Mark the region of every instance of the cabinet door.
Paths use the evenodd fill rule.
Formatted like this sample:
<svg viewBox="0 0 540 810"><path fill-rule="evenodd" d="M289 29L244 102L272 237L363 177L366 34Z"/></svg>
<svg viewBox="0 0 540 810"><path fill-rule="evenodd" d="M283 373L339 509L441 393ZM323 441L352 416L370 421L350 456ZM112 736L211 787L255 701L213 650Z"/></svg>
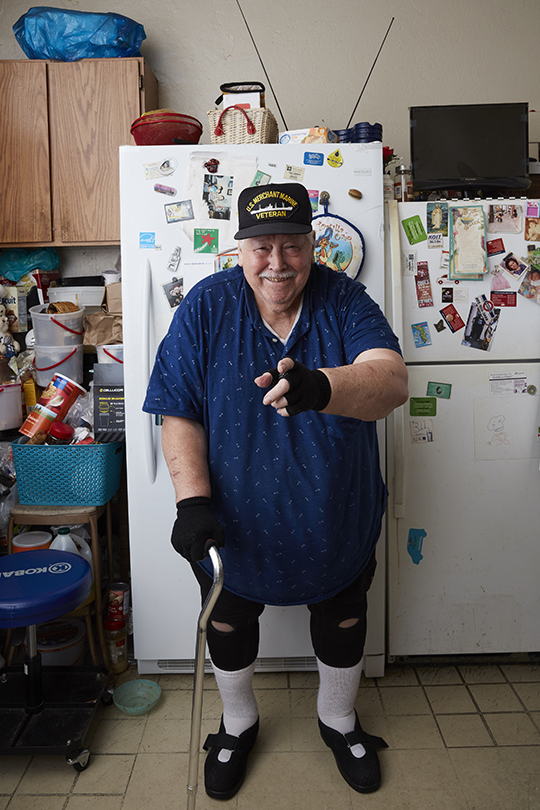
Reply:
<svg viewBox="0 0 540 810"><path fill-rule="evenodd" d="M27 243L50 242L52 237L49 141L47 105L47 65L43 62L15 60L0 62L0 95L1 103L0 128L0 188L2 213L0 217L0 243Z"/></svg>
<svg viewBox="0 0 540 810"><path fill-rule="evenodd" d="M101 59L67 63L49 63L50 125L55 242L69 244L118 243L120 235L119 206L119 146L131 144L130 125L140 114L139 59Z"/></svg>

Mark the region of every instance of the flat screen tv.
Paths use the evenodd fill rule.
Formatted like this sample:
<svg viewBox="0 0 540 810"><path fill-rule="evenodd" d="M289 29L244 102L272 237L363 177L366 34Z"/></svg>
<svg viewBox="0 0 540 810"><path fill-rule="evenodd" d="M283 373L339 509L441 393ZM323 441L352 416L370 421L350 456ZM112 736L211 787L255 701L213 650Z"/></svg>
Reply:
<svg viewBox="0 0 540 810"><path fill-rule="evenodd" d="M525 189L530 187L528 149L528 103L493 103L410 107L410 140L412 179L415 191L441 190L445 189L466 191L495 192L507 189Z"/></svg>

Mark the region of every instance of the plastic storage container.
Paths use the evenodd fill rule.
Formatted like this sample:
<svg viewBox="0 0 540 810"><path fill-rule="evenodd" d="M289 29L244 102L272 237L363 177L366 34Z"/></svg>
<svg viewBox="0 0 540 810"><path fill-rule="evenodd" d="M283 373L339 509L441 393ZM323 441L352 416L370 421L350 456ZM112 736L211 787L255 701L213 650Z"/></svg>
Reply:
<svg viewBox="0 0 540 810"><path fill-rule="evenodd" d="M24 505L79 506L98 506L106 504L119 488L123 456L123 442L113 442L105 444L72 445L66 446L32 445L13 442L12 447L20 503Z"/></svg>
<svg viewBox="0 0 540 810"><path fill-rule="evenodd" d="M0 430L7 430L20 427L23 421L22 406L22 385L17 382L9 382L0 385Z"/></svg>
<svg viewBox="0 0 540 810"><path fill-rule="evenodd" d="M19 552L31 550L46 549L50 547L53 538L51 533L46 531L31 531L13 537L13 552Z"/></svg>
<svg viewBox="0 0 540 810"><path fill-rule="evenodd" d="M64 347L82 344L84 329L84 320L85 312L84 307L74 312L49 314L45 313L46 305L40 305L30 308L30 312L36 345L51 347Z"/></svg>
<svg viewBox="0 0 540 810"><path fill-rule="evenodd" d="M42 666L71 666L82 664L84 659L86 642L86 628L83 622L75 619L67 619L63 618L44 623L37 626L37 649L41 655ZM23 642L23 648L27 647Z"/></svg>
<svg viewBox="0 0 540 810"><path fill-rule="evenodd" d="M123 344L104 344L96 346L97 356L98 363L123 363Z"/></svg>
<svg viewBox="0 0 540 810"><path fill-rule="evenodd" d="M69 301L86 310L96 310L100 308L103 299L104 291L104 286L68 286L66 287L48 287L48 294L49 301L54 303L60 301Z"/></svg>
<svg viewBox="0 0 540 810"><path fill-rule="evenodd" d="M36 344L34 347L35 357L34 361L37 383L40 387L45 387L49 384L56 373L60 373L80 385L83 381L83 345L52 346Z"/></svg>

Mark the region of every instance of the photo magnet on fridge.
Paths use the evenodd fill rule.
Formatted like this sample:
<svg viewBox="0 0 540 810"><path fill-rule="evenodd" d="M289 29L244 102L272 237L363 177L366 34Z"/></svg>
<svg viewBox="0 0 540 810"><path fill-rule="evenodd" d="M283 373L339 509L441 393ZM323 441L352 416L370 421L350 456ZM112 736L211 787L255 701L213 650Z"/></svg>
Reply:
<svg viewBox="0 0 540 810"><path fill-rule="evenodd" d="M528 217L525 221L525 240L531 242L540 242L540 217Z"/></svg>
<svg viewBox="0 0 540 810"><path fill-rule="evenodd" d="M171 282L161 285L170 307L173 309L179 305L183 298L183 278L173 278Z"/></svg>
<svg viewBox="0 0 540 810"><path fill-rule="evenodd" d="M186 200L165 204L164 207L166 220L168 224L184 221L191 220L194 218L192 204L191 200Z"/></svg>
<svg viewBox="0 0 540 810"><path fill-rule="evenodd" d="M508 253L500 263L500 265L505 271L509 275L516 280L520 279L526 270L528 266L523 262L513 253Z"/></svg>
<svg viewBox="0 0 540 810"><path fill-rule="evenodd" d="M464 338L461 345L472 348L484 351L489 351L492 339L498 323L500 309L495 309L496 319L489 324L487 324L479 310L478 306L475 301L471 306L465 330Z"/></svg>
<svg viewBox="0 0 540 810"><path fill-rule="evenodd" d="M441 236L448 236L448 208L447 204L439 201L434 203L427 202L427 230L428 234L437 234Z"/></svg>
<svg viewBox="0 0 540 810"><path fill-rule="evenodd" d="M489 233L507 233L516 234L521 233L522 229L523 209L521 205L505 204L491 204L488 208L488 213L486 223L486 231Z"/></svg>

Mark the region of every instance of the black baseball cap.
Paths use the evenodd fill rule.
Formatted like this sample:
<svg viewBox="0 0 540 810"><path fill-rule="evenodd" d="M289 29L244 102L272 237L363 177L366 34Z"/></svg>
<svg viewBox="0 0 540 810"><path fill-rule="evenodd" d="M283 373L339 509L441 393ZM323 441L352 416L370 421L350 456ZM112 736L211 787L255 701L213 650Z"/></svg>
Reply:
<svg viewBox="0 0 540 810"><path fill-rule="evenodd" d="M283 183L249 187L241 191L238 200L238 207L239 229L233 238L240 240L267 234L300 234L312 232L312 209L307 190L303 185L296 183Z"/></svg>

